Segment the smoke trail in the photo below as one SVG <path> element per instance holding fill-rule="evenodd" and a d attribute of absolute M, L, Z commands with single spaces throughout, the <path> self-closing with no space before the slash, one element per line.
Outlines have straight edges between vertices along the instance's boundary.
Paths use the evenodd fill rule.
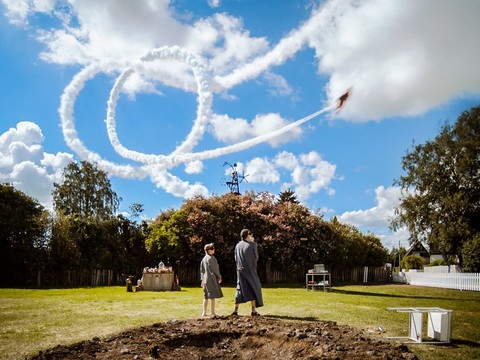
<path fill-rule="evenodd" d="M 142 179 L 149 176 L 156 186 L 175 196 L 187 198 L 197 195 L 201 195 L 208 196 L 208 189 L 199 184 L 190 184 L 167 172 L 166 169 L 175 166 L 167 159 L 162 163 L 158 163 L 152 166 L 146 166 L 136 167 L 128 165 L 117 164 L 104 159 L 98 154 L 88 149 L 79 138 L 75 127 L 74 114 L 74 107 L 77 97 L 84 87 L 86 82 L 92 79 L 100 72 L 106 71 L 112 66 L 89 65 L 76 74 L 62 94 L 59 108 L 60 124 L 66 143 L 82 160 L 87 160 L 96 164 L 103 170 L 112 175 L 124 178 L 131 178 Z"/>
<path fill-rule="evenodd" d="M 167 60 L 175 60 L 187 64 L 192 68 L 197 84 L 198 100 L 197 115 L 192 128 L 185 140 L 175 150 L 171 155 L 190 151 L 201 139 L 211 116 L 211 111 L 212 95 L 208 88 L 208 82 L 203 67 L 194 55 L 178 47 L 163 47 L 150 51 L 147 55 L 142 58 L 142 61 Z M 174 166 L 170 164 L 171 158 L 164 155 L 147 154 L 127 149 L 121 144 L 116 131 L 116 118 L 115 111 L 119 96 L 127 79 L 134 73 L 135 69 L 131 67 L 122 72 L 116 81 L 110 93 L 108 104 L 106 121 L 107 133 L 111 143 L 117 153 L 123 157 L 147 164 L 160 163 L 168 167 Z"/>
<path fill-rule="evenodd" d="M 195 153 L 181 154 L 177 155 L 172 163 L 190 162 L 197 160 L 204 160 L 213 158 L 245 150 L 266 141 L 283 134 L 293 129 L 322 114 L 334 109 L 334 106 L 328 106 L 320 110 L 285 126 L 269 133 L 260 135 L 256 137 L 228 146 Z"/>
<path fill-rule="evenodd" d="M 273 65 L 278 65 L 283 63 L 298 52 L 303 46 L 307 40 L 304 31 L 301 29 L 294 32 L 288 37 L 281 40 L 277 46 L 268 53 L 257 58 L 251 62 L 238 69 L 234 70 L 232 74 L 225 76 L 216 76 L 215 80 L 219 85 L 225 89 L 230 88 L 243 82 L 253 79 Z"/>
<path fill-rule="evenodd" d="M 124 178 L 133 178 L 142 179 L 149 176 L 156 186 L 176 196 L 189 197 L 196 195 L 208 196 L 208 191 L 203 185 L 186 183 L 167 171 L 183 163 L 214 158 L 244 150 L 283 134 L 328 111 L 332 110 L 334 106 L 328 106 L 303 118 L 274 131 L 231 145 L 201 152 L 190 152 L 201 139 L 211 118 L 211 110 L 212 96 L 203 67 L 194 55 L 177 47 L 164 47 L 150 51 L 138 64 L 127 67 L 117 78 L 109 96 L 107 114 L 105 121 L 110 141 L 116 152 L 122 157 L 140 162 L 145 165 L 136 167 L 129 165 L 117 164 L 104 159 L 98 154 L 88 149 L 79 138 L 75 126 L 73 111 L 76 100 L 88 80 L 92 79 L 100 72 L 105 72 L 112 67 L 119 68 L 119 64 L 99 65 L 91 65 L 78 72 L 62 94 L 59 110 L 61 125 L 65 140 L 70 148 L 78 154 L 80 158 L 93 162 L 110 174 Z M 116 106 L 121 92 L 126 81 L 136 71 L 140 71 L 142 63 L 147 62 L 166 59 L 179 61 L 191 67 L 197 84 L 198 101 L 197 115 L 192 129 L 183 142 L 169 155 L 147 154 L 127 149 L 121 144 L 116 131 Z M 290 45 L 282 45 L 293 50 L 295 46 Z M 272 64 L 271 60 L 267 58 L 264 64 Z M 299 46 L 302 41 L 292 41 Z"/>
<path fill-rule="evenodd" d="M 126 80 L 135 71 L 130 68 L 123 72 L 117 80 L 112 90 L 108 104 L 107 117 L 106 121 L 107 125 L 107 131 L 111 142 L 117 153 L 123 157 L 147 164 L 152 164 L 163 165 L 166 169 L 175 167 L 182 163 L 213 158 L 233 153 L 244 150 L 283 134 L 332 109 L 333 107 L 329 106 L 272 132 L 255 137 L 236 144 L 211 150 L 207 150 L 199 153 L 191 152 L 180 153 L 178 148 L 171 155 L 164 155 L 146 154 L 127 149 L 119 142 L 115 127 L 115 109 L 119 94 Z M 185 142 L 189 146 L 183 146 L 182 149 L 192 148 L 201 138 L 205 130 L 205 125 L 209 118 L 210 108 L 206 106 L 202 106 L 201 98 L 211 97 L 207 83 L 199 81 L 199 108 L 198 106 L 196 125 Z M 184 54 L 177 48 L 171 52 L 164 49 L 152 52 L 150 59 L 168 58 L 172 59 Z M 198 70 L 198 65 L 192 63 L 193 69 Z"/>
<path fill-rule="evenodd" d="M 163 169 L 169 169 L 182 163 L 208 159 L 244 150 L 283 134 L 324 113 L 334 108 L 329 106 L 272 132 L 255 137 L 233 145 L 197 153 L 181 153 L 177 150 L 169 155 L 154 155 L 140 153 L 126 149 L 120 143 L 115 128 L 115 105 L 124 82 L 133 71 L 133 69 L 127 69 L 117 80 L 114 88 L 111 92 L 107 117 L 107 130 L 112 144 L 120 155 L 147 164 L 155 164 Z M 59 109 L 62 130 L 67 144 L 82 158 L 99 164 L 107 171 L 117 176 L 126 177 L 143 178 L 151 173 L 147 167 L 141 168 L 126 165 L 116 164 L 103 159 L 100 155 L 87 149 L 79 138 L 74 125 L 73 109 L 76 99 L 86 82 L 105 69 L 97 65 L 91 65 L 79 72 L 65 89 L 61 99 L 61 104 Z M 198 125 L 193 133 L 196 136 L 189 136 L 185 142 L 183 148 L 190 148 L 197 142 L 203 133 L 210 109 L 205 106 L 200 106 L 197 112 Z M 202 83 L 201 94 L 205 93 L 205 83 Z"/>
<path fill-rule="evenodd" d="M 103 159 L 100 155 L 88 149 L 79 138 L 75 127 L 74 114 L 74 105 L 78 95 L 84 87 L 86 82 L 94 77 L 106 68 L 96 64 L 88 66 L 77 73 L 69 84 L 65 89 L 61 97 L 60 105 L 58 110 L 60 117 L 60 124 L 66 143 L 73 151 L 77 153 L 80 158 L 97 164 L 103 169 L 113 175 L 128 178 L 143 178 L 149 174 L 143 169 L 127 165 L 116 164 Z"/>
<path fill-rule="evenodd" d="M 177 153 L 190 151 L 198 142 L 202 137 L 211 116 L 211 111 L 212 95 L 209 89 L 209 83 L 203 66 L 197 58 L 191 53 L 176 46 L 171 47 L 163 47 L 158 49 L 154 49 L 141 59 L 144 61 L 150 61 L 168 59 L 182 62 L 190 66 L 193 72 L 197 85 L 198 100 L 197 116 L 191 131 L 183 143 L 176 148 L 173 154 Z"/>
<path fill-rule="evenodd" d="M 270 133 L 261 135 L 256 137 L 236 144 L 199 153 L 186 152 L 194 147 L 202 137 L 211 114 L 211 94 L 208 90 L 208 83 L 205 78 L 203 68 L 194 55 L 176 47 L 164 47 L 150 51 L 142 60 L 147 61 L 162 59 L 178 60 L 191 66 L 197 81 L 198 91 L 198 101 L 197 118 L 191 132 L 185 141 L 170 155 L 163 155 L 147 154 L 127 149 L 119 141 L 116 130 L 115 110 L 119 95 L 126 80 L 134 72 L 133 68 L 125 69 L 117 79 L 111 91 L 108 106 L 106 122 L 108 135 L 111 143 L 117 153 L 123 157 L 147 164 L 163 165 L 166 169 L 174 167 L 182 163 L 212 158 L 244 150 L 283 134 L 333 108 L 327 107 L 295 122 L 287 125 Z"/>

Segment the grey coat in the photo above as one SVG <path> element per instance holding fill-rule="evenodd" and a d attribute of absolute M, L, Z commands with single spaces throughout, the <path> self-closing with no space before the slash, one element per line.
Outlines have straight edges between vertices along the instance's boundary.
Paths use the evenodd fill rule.
<path fill-rule="evenodd" d="M 235 258 L 237 270 L 237 285 L 235 299 L 236 304 L 244 303 L 249 301 L 256 300 L 256 307 L 260 307 L 263 306 L 263 299 L 261 285 L 257 272 L 257 262 L 258 258 L 257 243 L 242 240 L 236 245 L 235 252 Z"/>
<path fill-rule="evenodd" d="M 203 287 L 204 293 L 206 299 L 217 298 L 223 297 L 223 294 L 220 285 L 218 281 L 222 279 L 220 272 L 218 263 L 215 257 L 210 255 L 206 254 L 202 260 L 200 265 L 200 269 L 201 279 Z"/>

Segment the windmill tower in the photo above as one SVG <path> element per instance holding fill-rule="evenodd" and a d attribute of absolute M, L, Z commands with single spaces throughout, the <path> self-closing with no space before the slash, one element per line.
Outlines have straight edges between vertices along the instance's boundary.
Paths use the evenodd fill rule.
<path fill-rule="evenodd" d="M 232 165 L 226 161 L 223 166 L 225 167 L 227 164 L 231 169 L 231 175 L 229 179 L 225 181 L 225 186 L 226 184 L 229 188 L 231 193 L 239 195 L 240 194 L 239 185 L 244 179 L 246 183 L 247 182 L 246 177 L 249 174 L 245 175 L 243 172 L 240 176 L 237 170 L 237 164 L 235 163 Z"/>

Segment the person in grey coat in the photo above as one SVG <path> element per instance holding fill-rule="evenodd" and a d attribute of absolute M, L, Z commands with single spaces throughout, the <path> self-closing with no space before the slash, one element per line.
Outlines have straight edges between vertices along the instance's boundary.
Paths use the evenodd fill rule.
<path fill-rule="evenodd" d="M 202 316 L 207 316 L 208 301 L 210 298 L 211 306 L 211 316 L 216 318 L 215 307 L 215 299 L 223 297 L 222 288 L 221 290 L 220 284 L 222 281 L 222 276 L 221 276 L 218 263 L 214 255 L 215 250 L 214 243 L 205 245 L 205 255 L 202 260 L 200 265 L 201 285 L 204 291 L 204 295 Z"/>
<path fill-rule="evenodd" d="M 240 234 L 241 239 L 237 244 L 235 248 L 235 259 L 237 271 L 237 283 L 235 299 L 235 308 L 232 314 L 234 316 L 238 315 L 239 304 L 251 301 L 251 316 L 258 316 L 259 314 L 256 310 L 256 308 L 263 306 L 263 299 L 261 285 L 257 272 L 257 266 L 258 256 L 257 245 L 254 241 L 252 233 L 247 229 L 243 229 Z"/>

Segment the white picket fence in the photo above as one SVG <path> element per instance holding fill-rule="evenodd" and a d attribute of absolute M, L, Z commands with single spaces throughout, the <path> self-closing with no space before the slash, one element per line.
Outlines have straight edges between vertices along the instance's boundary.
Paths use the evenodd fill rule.
<path fill-rule="evenodd" d="M 393 277 L 393 282 L 400 282 L 412 285 L 443 288 L 463 290 L 474 291 L 480 291 L 480 273 L 435 273 L 415 272 L 409 271 L 402 273 L 395 273 Z"/>

